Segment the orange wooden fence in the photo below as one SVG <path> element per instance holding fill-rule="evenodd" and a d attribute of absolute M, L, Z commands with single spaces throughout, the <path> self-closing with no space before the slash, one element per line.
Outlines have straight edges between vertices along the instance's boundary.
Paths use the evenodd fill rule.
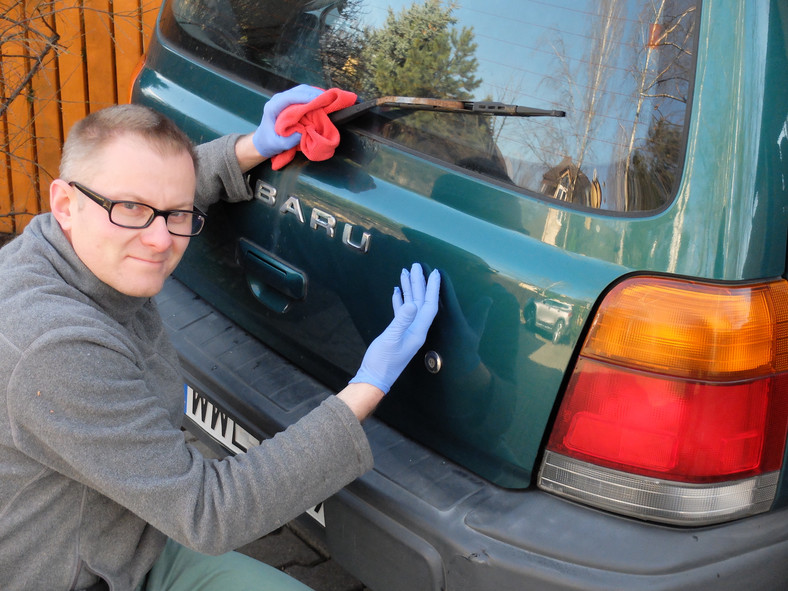
<path fill-rule="evenodd" d="M 0 0 L 0 57 L 0 210 L 0 233 L 19 233 L 33 215 L 48 209 L 49 182 L 57 175 L 61 144 L 72 124 L 92 111 L 114 104 L 128 102 L 129 84 L 152 31 L 161 0 Z"/>

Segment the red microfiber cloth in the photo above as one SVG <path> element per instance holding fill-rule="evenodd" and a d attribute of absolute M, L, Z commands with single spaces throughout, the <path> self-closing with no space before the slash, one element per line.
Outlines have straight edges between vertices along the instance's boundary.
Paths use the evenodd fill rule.
<path fill-rule="evenodd" d="M 332 112 L 351 106 L 356 102 L 357 94 L 337 88 L 330 88 L 308 103 L 291 105 L 283 110 L 276 119 L 275 132 L 283 137 L 299 131 L 302 135 L 301 143 L 296 147 L 276 155 L 271 158 L 273 170 L 279 170 L 293 160 L 297 150 L 301 150 L 308 159 L 314 161 L 323 161 L 332 157 L 340 139 L 339 132 L 328 116 Z"/>

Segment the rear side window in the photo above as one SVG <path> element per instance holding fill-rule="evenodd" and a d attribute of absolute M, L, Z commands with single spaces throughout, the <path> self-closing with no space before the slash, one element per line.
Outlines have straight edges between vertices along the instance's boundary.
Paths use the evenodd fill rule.
<path fill-rule="evenodd" d="M 692 84 L 699 10 L 694 0 L 390 0 L 174 0 L 170 3 L 177 28 L 206 55 L 230 56 L 244 65 L 235 72 L 252 72 L 258 82 L 268 76 L 327 88 L 337 86 L 357 93 L 361 101 L 389 95 L 497 102 L 567 112 L 565 117 L 502 117 L 383 109 L 359 122 L 366 130 L 399 144 L 528 192 L 589 208 L 621 212 L 648 212 L 665 206 L 673 196 L 680 174 Z"/>

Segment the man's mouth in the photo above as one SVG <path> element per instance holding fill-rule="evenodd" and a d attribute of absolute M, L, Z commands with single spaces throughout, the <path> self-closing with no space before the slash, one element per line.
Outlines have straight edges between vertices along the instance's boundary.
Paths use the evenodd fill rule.
<path fill-rule="evenodd" d="M 168 259 L 142 257 L 140 256 L 131 256 L 128 257 L 138 262 L 153 265 L 162 265 L 166 263 Z"/>

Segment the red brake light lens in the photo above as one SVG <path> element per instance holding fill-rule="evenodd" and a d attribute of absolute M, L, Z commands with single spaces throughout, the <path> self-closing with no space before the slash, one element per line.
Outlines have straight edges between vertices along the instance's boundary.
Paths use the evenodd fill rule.
<path fill-rule="evenodd" d="M 786 376 L 729 384 L 693 382 L 652 375 L 590 360 L 580 359 L 550 440 L 549 449 L 598 464 L 634 473 L 686 482 L 719 482 L 780 469 L 786 428 Z"/>

